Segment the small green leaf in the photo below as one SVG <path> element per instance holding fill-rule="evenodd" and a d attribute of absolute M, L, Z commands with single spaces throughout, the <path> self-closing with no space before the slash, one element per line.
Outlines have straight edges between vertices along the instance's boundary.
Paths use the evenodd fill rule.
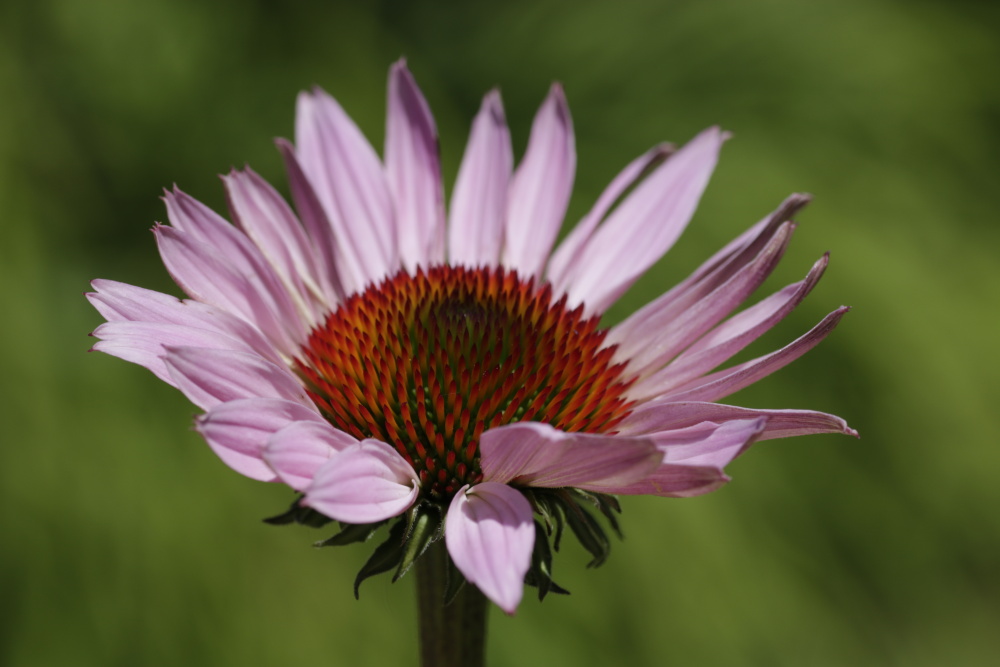
<path fill-rule="evenodd" d="M 367 541 L 380 527 L 386 523 L 384 520 L 376 523 L 366 524 L 351 524 L 341 523 L 342 530 L 329 538 L 315 543 L 315 547 L 342 546 L 354 543 L 363 542 Z"/>
<path fill-rule="evenodd" d="M 569 501 L 565 515 L 567 522 L 581 544 L 594 558 L 586 567 L 597 567 L 603 564 L 610 554 L 610 542 L 603 530 L 590 513 L 576 503 Z"/>
<path fill-rule="evenodd" d="M 321 527 L 331 522 L 331 519 L 308 507 L 302 506 L 300 503 L 302 497 L 298 496 L 293 502 L 288 510 L 281 514 L 263 519 L 264 522 L 273 525 L 285 525 L 293 523 L 315 527 Z"/>
<path fill-rule="evenodd" d="M 355 580 L 354 587 L 355 598 L 359 600 L 359 587 L 364 580 L 372 576 L 386 572 L 398 566 L 403 554 L 404 545 L 403 540 L 406 530 L 406 523 L 405 519 L 400 519 L 391 527 L 387 540 L 377 547 L 370 558 L 362 567 Z"/>

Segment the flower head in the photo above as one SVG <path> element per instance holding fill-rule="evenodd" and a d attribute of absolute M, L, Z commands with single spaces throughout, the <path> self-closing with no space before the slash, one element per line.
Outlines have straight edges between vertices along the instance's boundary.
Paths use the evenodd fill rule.
<path fill-rule="evenodd" d="M 283 519 L 346 525 L 329 543 L 357 541 L 398 516 L 376 565 L 369 564 L 359 577 L 393 568 L 401 575 L 430 543 L 443 538 L 460 573 L 509 614 L 519 605 L 524 582 L 552 591 L 550 537 L 568 526 L 600 564 L 607 555 L 607 538 L 591 512 L 596 509 L 615 525 L 616 495 L 694 496 L 714 490 L 729 480 L 723 468 L 757 440 L 823 432 L 855 433 L 838 417 L 813 411 L 748 409 L 715 402 L 797 359 L 830 332 L 847 309 L 836 309 L 805 335 L 773 353 L 718 371 L 718 367 L 782 319 L 810 292 L 828 264 L 824 255 L 801 280 L 732 315 L 775 268 L 795 227 L 790 218 L 809 198 L 796 194 L 702 265 L 690 277 L 616 326 L 601 329 L 599 318 L 678 238 L 697 206 L 727 135 L 710 127 L 680 149 L 660 145 L 626 166 L 554 251 L 576 171 L 573 130 L 563 90 L 555 84 L 536 116 L 526 152 L 516 169 L 499 93 L 487 93 L 474 124 L 446 214 L 434 120 L 405 63 L 399 61 L 390 71 L 385 155 L 381 160 L 337 102 L 319 89 L 299 96 L 295 146 L 280 140 L 296 211 L 250 168 L 224 176 L 233 225 L 177 188 L 164 194 L 170 224 L 153 228 L 164 264 L 188 300 L 101 279 L 87 297 L 108 321 L 96 329 L 96 349 L 145 366 L 204 410 L 197 429 L 227 466 L 253 479 L 283 482 L 302 495 Z"/>

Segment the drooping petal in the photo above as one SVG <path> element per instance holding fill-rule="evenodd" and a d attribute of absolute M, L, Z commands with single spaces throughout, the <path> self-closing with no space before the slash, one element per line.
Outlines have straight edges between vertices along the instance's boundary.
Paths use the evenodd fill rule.
<path fill-rule="evenodd" d="M 353 436 L 334 428 L 328 422 L 316 420 L 291 423 L 273 434 L 269 439 L 263 452 L 263 458 L 285 484 L 298 491 L 304 491 L 310 486 L 317 471 L 336 453 L 344 450 L 358 442 Z"/>
<path fill-rule="evenodd" d="M 487 94 L 474 121 L 464 156 L 459 170 L 451 200 L 449 223 L 449 262 L 454 265 L 480 266 L 498 264 L 503 243 L 504 229 L 509 184 L 513 167 L 513 154 L 510 135 L 505 118 L 499 91 L 494 90 Z"/>
<path fill-rule="evenodd" d="M 471 488 L 463 487 L 452 500 L 446 518 L 445 538 L 448 551 L 456 566 L 469 582 L 477 586 L 484 595 L 509 614 L 514 613 L 523 595 L 524 578 L 530 566 L 535 534 L 531 505 L 521 493 L 507 485 L 491 482 L 484 482 Z"/>
<path fill-rule="evenodd" d="M 419 479 L 407 461 L 389 444 L 369 439 L 342 449 L 317 470 L 303 500 L 305 504 L 333 519 L 349 523 L 372 523 L 396 516 L 407 510 L 418 496 L 420 487 Z"/>
<path fill-rule="evenodd" d="M 309 406 L 313 405 L 294 375 L 288 370 L 263 359 L 257 355 L 243 352 L 186 347 L 178 348 L 169 348 L 164 361 L 176 385 L 191 402 L 203 409 L 208 410 L 221 403 L 247 398 L 275 398 L 287 400 Z"/>
<path fill-rule="evenodd" d="M 385 159 L 385 166 L 389 189 L 396 205 L 396 219 L 400 258 L 405 268 L 412 270 L 419 265 L 425 267 L 444 261 L 444 239 L 445 229 L 438 135 L 430 109 L 403 59 L 392 65 L 389 77 Z"/>
<path fill-rule="evenodd" d="M 672 144 L 660 144 L 627 165 L 604 190 L 592 208 L 571 231 L 555 250 L 548 264 L 547 277 L 555 288 L 557 294 L 565 291 L 567 283 L 567 276 L 577 269 L 580 254 L 592 235 L 598 224 L 603 221 L 610 210 L 627 191 L 633 187 L 655 167 L 668 157 L 675 150 Z"/>
<path fill-rule="evenodd" d="M 312 93 L 301 93 L 298 99 L 296 122 L 296 153 L 298 161 L 316 193 L 334 227 L 341 250 L 337 259 L 342 272 L 347 271 L 352 278 L 349 282 L 358 289 L 393 273 L 398 266 L 396 227 L 391 195 L 379 157 L 355 124 L 334 99 L 317 87 Z"/>
<path fill-rule="evenodd" d="M 568 205 L 575 175 L 576 159 L 572 122 L 562 87 L 555 83 L 534 120 L 526 152 L 511 181 L 502 262 L 504 266 L 516 270 L 522 278 L 540 278 L 561 225 Z"/>
<path fill-rule="evenodd" d="M 275 473 L 262 457 L 263 449 L 272 435 L 292 423 L 301 422 L 323 423 L 322 418 L 315 410 L 296 402 L 270 398 L 248 398 L 219 404 L 197 420 L 196 428 L 219 458 L 232 469 L 248 477 L 262 481 L 276 481 Z"/>
<path fill-rule="evenodd" d="M 646 435 L 652 433 L 685 428 L 706 421 L 719 423 L 736 419 L 766 418 L 766 425 L 757 440 L 764 440 L 822 433 L 839 433 L 857 437 L 858 433 L 841 418 L 830 414 L 808 410 L 770 410 L 754 409 L 707 402 L 649 402 L 638 407 L 617 426 L 622 435 Z"/>
<path fill-rule="evenodd" d="M 764 416 L 750 419 L 733 420 L 720 423 L 704 422 L 680 429 L 673 429 L 649 436 L 663 453 L 665 465 L 680 463 L 699 466 L 710 466 L 722 469 L 743 452 L 759 437 L 765 427 L 767 420 Z"/>
<path fill-rule="evenodd" d="M 675 388 L 656 374 L 630 388 L 628 392 L 630 397 L 640 400 L 658 399 L 676 401 L 715 401 L 733 393 L 782 368 L 807 352 L 829 335 L 850 308 L 841 307 L 831 313 L 807 333 L 779 350 L 728 369 L 721 370 Z"/>
<path fill-rule="evenodd" d="M 480 464 L 486 481 L 548 488 L 573 487 L 599 492 L 605 488 L 626 485 L 643 478 L 655 470 L 664 457 L 651 440 L 610 435 L 563 432 L 545 423 L 529 422 L 518 422 L 485 431 L 480 440 Z"/>
<path fill-rule="evenodd" d="M 637 187 L 592 235 L 575 264 L 578 269 L 566 278 L 570 306 L 584 303 L 588 313 L 600 313 L 624 293 L 627 288 L 672 246 L 686 226 L 693 214 L 715 166 L 721 146 L 727 135 L 714 126 L 701 133 L 673 155 Z"/>
<path fill-rule="evenodd" d="M 767 419 L 758 417 L 754 419 L 736 420 L 720 424 L 705 422 L 688 427 L 648 435 L 664 454 L 664 462 L 653 474 L 635 483 L 607 490 L 606 492 L 623 495 L 653 495 L 667 497 L 690 497 L 714 491 L 730 480 L 722 468 L 749 447 L 760 436 Z"/>

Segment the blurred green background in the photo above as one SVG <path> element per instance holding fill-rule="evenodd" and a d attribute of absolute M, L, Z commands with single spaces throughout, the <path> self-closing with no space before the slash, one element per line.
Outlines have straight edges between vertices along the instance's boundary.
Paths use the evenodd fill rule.
<path fill-rule="evenodd" d="M 813 296 L 749 353 L 777 349 L 843 302 L 855 309 L 819 349 L 731 401 L 748 406 L 815 408 L 844 415 L 863 438 L 825 436 L 763 443 L 730 468 L 735 481 L 718 493 L 690 501 L 625 498 L 625 540 L 600 570 L 587 571 L 582 551 L 567 547 L 556 563 L 556 579 L 574 593 L 539 604 L 530 591 L 515 618 L 494 612 L 488 649 L 492 665 L 988 665 L 1000 657 L 1000 446 L 997 330 L 1000 278 L 995 187 L 1000 165 L 1000 17 L 996 4 L 868 0 L 671 2 L 323 3 L 8 0 L 0 5 L 0 353 L 2 446 L 0 450 L 0 665 L 406 665 L 417 661 L 412 581 L 369 580 L 356 603 L 350 586 L 369 549 L 311 549 L 326 533 L 259 523 L 291 500 L 288 489 L 251 482 L 226 469 L 190 429 L 194 407 L 143 369 L 87 350 L 100 319 L 81 296 L 93 277 L 111 278 L 178 294 L 159 261 L 149 227 L 165 217 L 158 194 L 173 183 L 220 210 L 225 204 L 216 174 L 247 163 L 284 190 L 286 183 L 271 136 L 292 136 L 295 93 L 317 83 L 339 99 L 378 147 L 384 131 L 385 76 L 391 62 L 405 54 L 436 115 L 449 185 L 482 93 L 501 85 L 517 151 L 522 151 L 533 114 L 553 79 L 565 84 L 576 126 L 579 167 L 569 221 L 576 221 L 619 168 L 658 140 L 684 141 L 715 122 L 734 132 L 692 226 L 680 242 L 608 316 L 613 322 L 655 296 L 795 190 L 815 193 L 785 260 L 762 294 L 801 277 L 823 250 L 832 251 L 832 266 Z"/>

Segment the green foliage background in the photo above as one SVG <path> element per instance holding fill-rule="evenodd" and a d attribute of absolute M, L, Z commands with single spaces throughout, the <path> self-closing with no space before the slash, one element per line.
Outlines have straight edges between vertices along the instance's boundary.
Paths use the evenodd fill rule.
<path fill-rule="evenodd" d="M 315 83 L 333 93 L 379 147 L 383 135 L 385 74 L 393 59 L 406 55 L 436 114 L 449 184 L 454 176 L 472 117 L 485 90 L 500 85 L 518 149 L 522 151 L 532 116 L 552 79 L 565 83 L 576 126 L 580 168 L 569 220 L 578 219 L 618 168 L 659 140 L 684 141 L 714 122 L 734 132 L 696 218 L 680 243 L 608 315 L 616 320 L 665 289 L 794 190 L 815 193 L 783 265 L 764 291 L 798 279 L 824 250 L 832 251 L 832 268 L 808 301 L 749 353 L 760 353 L 788 342 L 842 302 L 855 308 L 832 337 L 810 355 L 732 401 L 749 406 L 816 408 L 844 415 L 863 439 L 829 436 L 763 443 L 730 468 L 735 482 L 716 494 L 689 501 L 625 498 L 624 541 L 602 569 L 587 572 L 585 555 L 571 547 L 556 560 L 557 579 L 574 594 L 540 603 L 529 596 L 513 619 L 493 613 L 489 650 L 492 665 L 987 665 L 1000 656 L 1000 446 L 997 329 L 1000 298 L 996 188 L 1000 150 L 1000 16 L 994 4 L 889 0 L 821 0 L 442 3 L 314 3 L 70 0 L 0 3 L 0 366 L 0 526 L 0 665 L 402 665 L 416 662 L 413 583 L 371 580 L 354 602 L 350 585 L 367 549 L 315 550 L 309 545 L 326 534 L 259 523 L 289 502 L 287 489 L 247 481 L 224 467 L 189 429 L 194 408 L 143 369 L 85 351 L 99 318 L 82 297 L 90 278 L 110 278 L 176 293 L 160 263 L 148 228 L 164 216 L 158 193 L 173 183 L 221 210 L 225 202 L 215 174 L 248 163 L 283 189 L 285 182 L 271 136 L 292 136 L 295 93 Z"/>

